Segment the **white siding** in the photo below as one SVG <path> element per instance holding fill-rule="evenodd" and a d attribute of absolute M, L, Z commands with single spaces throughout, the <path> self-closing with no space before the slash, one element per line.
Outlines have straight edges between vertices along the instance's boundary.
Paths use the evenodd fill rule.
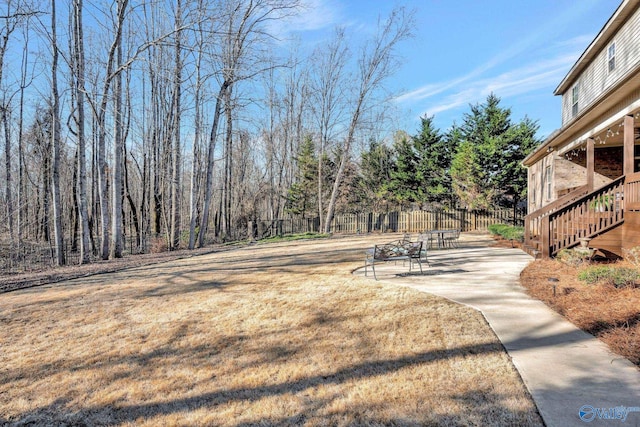
<path fill-rule="evenodd" d="M 572 109 L 572 88 L 577 84 L 579 93 L 578 104 L 578 113 L 587 107 L 613 84 L 626 74 L 640 62 L 640 9 L 637 9 L 629 18 L 616 34 L 595 57 L 593 61 L 589 64 L 577 79 L 575 84 L 567 89 L 562 95 L 562 124 L 564 125 L 573 118 Z M 608 48 L 613 41 L 616 45 L 616 66 L 613 72 L 608 72 Z"/>

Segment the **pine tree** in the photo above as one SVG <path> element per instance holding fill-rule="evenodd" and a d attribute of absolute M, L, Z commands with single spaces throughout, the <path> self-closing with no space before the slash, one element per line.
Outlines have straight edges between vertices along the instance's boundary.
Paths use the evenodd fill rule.
<path fill-rule="evenodd" d="M 309 213 L 315 213 L 316 201 L 316 192 L 317 184 L 316 180 L 318 160 L 315 155 L 315 146 L 312 138 L 306 136 L 300 146 L 300 151 L 298 155 L 295 159 L 298 171 L 295 181 L 288 190 L 285 208 L 286 211 L 296 215 L 302 215 L 303 219 Z"/>
<path fill-rule="evenodd" d="M 439 206 L 450 203 L 451 185 L 450 168 L 457 140 L 444 137 L 434 126 L 432 117 L 421 117 L 421 128 L 419 134 L 413 137 L 414 149 L 417 154 L 416 178 L 420 181 L 419 202 Z"/>
<path fill-rule="evenodd" d="M 510 205 L 514 207 L 526 197 L 526 172 L 521 165 L 522 161 L 539 142 L 535 137 L 538 127 L 537 123 L 527 118 L 516 124 L 511 123 L 511 110 L 500 106 L 500 98 L 492 94 L 487 97 L 486 103 L 471 106 L 471 112 L 465 115 L 460 131 L 461 143 L 452 162 L 452 175 L 454 191 L 463 203 L 471 209 L 486 209 L 496 204 Z"/>
<path fill-rule="evenodd" d="M 528 184 L 527 172 L 522 163 L 525 157 L 542 141 L 535 137 L 540 125 L 526 117 L 522 121 L 510 127 L 509 131 L 505 133 L 503 140 L 502 155 L 500 159 L 500 171 L 496 178 L 497 184 L 502 191 L 502 203 L 508 205 L 512 205 L 515 209 L 522 200 L 526 200 Z"/>
<path fill-rule="evenodd" d="M 419 158 L 412 140 L 409 136 L 403 135 L 396 139 L 394 146 L 394 155 L 395 161 L 390 176 L 390 181 L 388 185 L 388 189 L 398 203 L 404 206 L 413 203 L 421 201 L 423 177 L 417 175 L 417 170 L 419 162 Z"/>
<path fill-rule="evenodd" d="M 463 205 L 467 208 L 473 210 L 485 210 L 489 208 L 494 194 L 492 188 L 486 186 L 486 171 L 482 170 L 481 163 L 478 158 L 478 151 L 472 142 L 468 141 L 464 141 L 460 145 L 456 154 L 452 161 L 451 170 L 451 174 L 453 182 L 453 189 Z"/>
<path fill-rule="evenodd" d="M 394 161 L 392 150 L 386 145 L 374 140 L 370 140 L 368 151 L 362 151 L 360 165 L 361 178 L 360 183 L 363 196 L 363 203 L 367 204 L 368 208 L 376 212 L 380 212 L 385 204 L 390 200 L 391 196 L 389 192 L 389 184 Z"/>

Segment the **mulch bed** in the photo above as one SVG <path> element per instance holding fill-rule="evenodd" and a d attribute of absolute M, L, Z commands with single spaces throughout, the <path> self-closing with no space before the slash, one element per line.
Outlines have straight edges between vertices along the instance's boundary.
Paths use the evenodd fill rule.
<path fill-rule="evenodd" d="M 625 357 L 640 367 L 640 287 L 617 288 L 612 285 L 601 283 L 590 285 L 578 279 L 578 273 L 583 266 L 574 267 L 555 260 L 536 260 L 524 269 L 521 275 L 521 283 L 532 296 L 544 302 L 584 331 L 592 334 L 607 344 L 613 352 Z"/>

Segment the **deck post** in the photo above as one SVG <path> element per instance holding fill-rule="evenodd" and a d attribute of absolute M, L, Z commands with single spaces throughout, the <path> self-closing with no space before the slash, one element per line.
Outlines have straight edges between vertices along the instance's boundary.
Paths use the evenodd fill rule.
<path fill-rule="evenodd" d="M 634 119 L 633 115 L 628 115 L 624 117 L 623 139 L 624 143 L 623 154 L 623 165 L 624 163 L 623 174 L 626 175 L 634 174 Z"/>
<path fill-rule="evenodd" d="M 550 215 L 546 215 L 541 218 L 540 229 L 541 248 L 542 258 L 549 258 L 551 255 L 550 246 Z"/>
<path fill-rule="evenodd" d="M 586 153 L 587 165 L 587 186 L 589 192 L 593 191 L 594 187 L 595 166 L 594 149 L 594 138 L 587 138 L 587 149 Z"/>

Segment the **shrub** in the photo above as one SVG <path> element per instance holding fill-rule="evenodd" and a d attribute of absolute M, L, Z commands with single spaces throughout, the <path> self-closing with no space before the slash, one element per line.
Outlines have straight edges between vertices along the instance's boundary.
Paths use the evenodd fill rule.
<path fill-rule="evenodd" d="M 609 279 L 611 275 L 610 266 L 593 266 L 579 272 L 578 276 L 579 280 L 583 281 L 589 284 L 595 284 L 602 281 Z"/>
<path fill-rule="evenodd" d="M 617 288 L 630 287 L 635 287 L 640 281 L 640 271 L 634 268 L 611 266 L 592 266 L 580 272 L 578 276 L 579 279 L 589 284 L 604 283 L 611 285 Z"/>
<path fill-rule="evenodd" d="M 500 236 L 505 239 L 514 241 L 523 242 L 524 240 L 524 228 L 505 224 L 493 224 L 488 226 L 488 230 L 491 234 Z"/>
<path fill-rule="evenodd" d="M 522 242 L 524 241 L 524 228 L 522 227 L 517 227 L 513 226 L 515 227 L 510 227 L 504 231 L 503 237 L 507 239 L 515 241 Z"/>
<path fill-rule="evenodd" d="M 586 260 L 584 254 L 580 252 L 573 249 L 561 249 L 556 256 L 557 260 L 565 264 L 575 267 L 582 265 Z"/>
<path fill-rule="evenodd" d="M 502 236 L 505 230 L 511 226 L 504 224 L 492 224 L 488 226 L 488 231 L 492 234 L 500 236 Z"/>

